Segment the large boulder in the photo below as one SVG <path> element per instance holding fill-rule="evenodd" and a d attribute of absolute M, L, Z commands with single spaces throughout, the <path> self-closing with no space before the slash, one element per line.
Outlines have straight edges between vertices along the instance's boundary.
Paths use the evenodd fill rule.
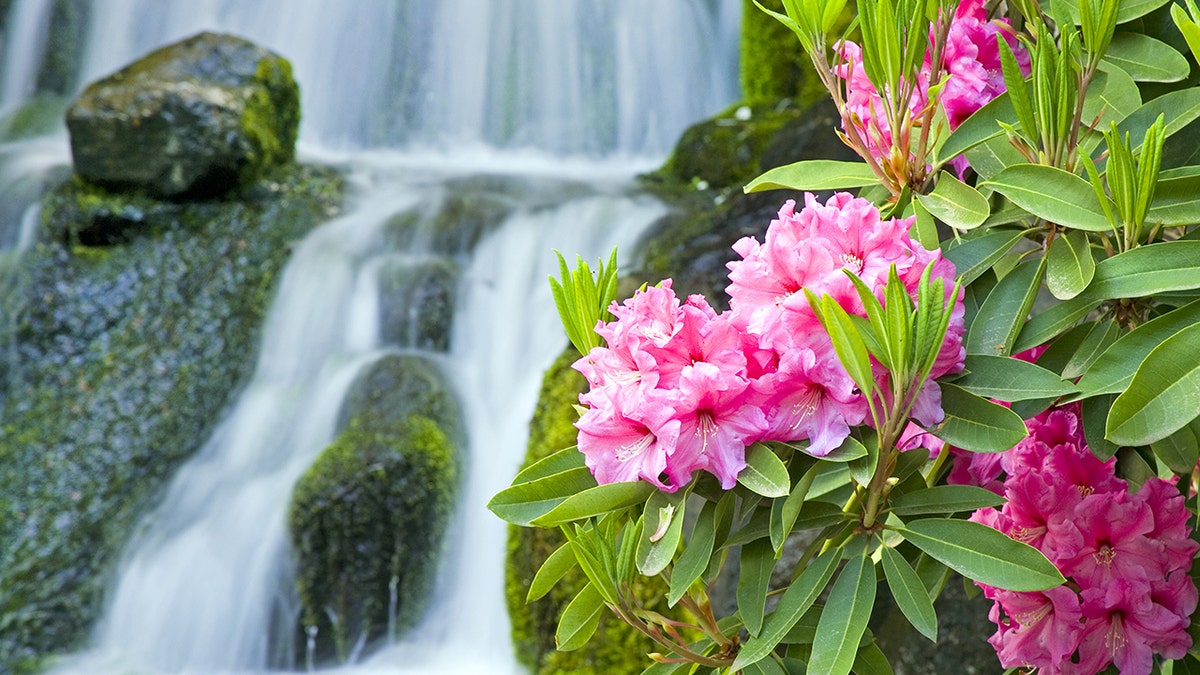
<path fill-rule="evenodd" d="M 208 197 L 254 182 L 266 169 L 292 161 L 299 120 L 299 92 L 287 60 L 251 42 L 229 35 L 202 33 L 152 53 L 117 72 L 89 85 L 67 111 L 66 119 L 76 171 L 89 181 L 110 187 L 139 188 L 164 198 Z"/>
<path fill-rule="evenodd" d="M 414 355 L 390 354 L 367 366 L 351 385 L 339 415 L 339 435 L 306 472 L 294 489 L 289 518 L 290 535 L 296 555 L 297 587 L 302 607 L 301 626 L 295 627 L 304 635 L 315 631 L 314 659 L 323 663 L 346 662 L 359 649 L 370 649 L 386 637 L 396 637 L 417 623 L 428 606 L 444 534 L 458 494 L 463 434 L 460 409 L 438 369 L 425 358 Z"/>
<path fill-rule="evenodd" d="M 173 203 L 139 199 L 135 208 L 128 199 L 73 178 L 43 197 L 43 226 L 60 233 L 123 213 L 142 224 L 102 248 L 47 235 L 21 258 L 13 286 L 0 300 L 6 318 L 0 350 L 8 361 L 8 394 L 0 411 L 0 673 L 18 672 L 38 657 L 77 647 L 99 613 L 105 584 L 141 513 L 158 498 L 178 467 L 201 447 L 254 365 L 262 323 L 292 244 L 337 211 L 342 181 L 330 170 L 291 165 L 243 192 L 240 201 Z"/>

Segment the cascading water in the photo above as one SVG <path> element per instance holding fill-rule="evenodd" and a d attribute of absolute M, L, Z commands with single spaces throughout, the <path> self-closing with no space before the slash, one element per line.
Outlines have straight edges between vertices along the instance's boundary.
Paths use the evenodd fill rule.
<path fill-rule="evenodd" d="M 631 242 L 665 207 L 631 189 L 633 172 L 656 164 L 685 126 L 733 99 L 735 53 L 729 23 L 741 8 L 738 0 L 446 0 L 436 3 L 297 0 L 105 0 L 90 6 L 90 33 L 80 83 L 111 71 L 152 48 L 204 29 L 239 33 L 290 58 L 303 94 L 302 155 L 342 163 L 354 188 L 345 215 L 315 230 L 294 252 L 267 320 L 256 373 L 200 453 L 183 468 L 124 556 L 91 651 L 61 663 L 61 673 L 262 671 L 272 664 L 271 616 L 294 611 L 284 515 L 293 483 L 332 438 L 342 395 L 359 367 L 400 346 L 381 340 L 377 273 L 398 258 L 420 257 L 420 251 L 391 249 L 384 231 L 399 212 L 428 213 L 465 176 L 497 172 L 538 187 L 536 200 L 515 189 L 512 212 L 464 258 L 449 353 L 430 355 L 448 375 L 462 404 L 469 439 L 461 503 L 449 530 L 445 559 L 428 613 L 416 629 L 349 671 L 368 673 L 515 673 L 502 590 L 505 526 L 483 508 L 488 498 L 506 484 L 521 460 L 541 373 L 564 344 L 545 278 L 556 270 L 552 248 L 594 259 Z M 6 27 L 18 16 L 34 15 L 41 6 L 36 0 L 15 0 Z M 61 136 L 51 142 L 59 165 L 66 157 Z M 18 237 L 5 235 L 0 248 L 15 249 Z M 6 54 L 18 46 L 6 36 Z"/>

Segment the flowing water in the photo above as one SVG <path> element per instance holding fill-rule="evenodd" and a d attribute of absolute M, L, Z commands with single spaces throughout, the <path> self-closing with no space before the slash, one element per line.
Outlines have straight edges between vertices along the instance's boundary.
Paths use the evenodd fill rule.
<path fill-rule="evenodd" d="M 301 155 L 343 166 L 351 189 L 345 214 L 313 231 L 293 253 L 267 319 L 255 373 L 198 455 L 184 466 L 123 557 L 90 651 L 62 662 L 61 673 L 255 672 L 266 669 L 294 646 L 272 639 L 272 621 L 297 615 L 284 516 L 292 484 L 332 438 L 342 395 L 362 365 L 412 344 L 381 338 L 379 273 L 397 262 L 420 264 L 427 251 L 395 248 L 387 232 L 398 214 L 413 213 L 430 223 L 447 196 L 471 176 L 499 174 L 512 210 L 471 249 L 463 250 L 449 351 L 424 353 L 445 371 L 463 407 L 468 439 L 461 503 L 452 521 L 430 609 L 415 630 L 343 671 L 359 673 L 516 673 L 503 598 L 504 525 L 483 508 L 489 496 L 505 486 L 520 462 L 542 371 L 565 344 L 545 279 L 556 270 L 553 249 L 595 260 L 616 246 L 627 247 L 666 207 L 634 190 L 632 176 L 660 161 L 686 125 L 720 108 L 734 97 L 737 0 L 445 0 L 436 3 L 312 0 L 95 0 L 80 83 L 109 72 L 150 49 L 203 29 L 239 33 L 291 58 L 302 89 Z M 5 25 L 2 107 L 13 109 L 36 71 L 35 45 L 45 36 L 45 1 L 15 0 Z M 68 159 L 62 132 L 50 138 L 0 145 L 0 173 L 6 185 L 36 185 Z M 0 189 L 0 267 L 29 245 L 36 216 L 36 187 L 13 197 Z"/>

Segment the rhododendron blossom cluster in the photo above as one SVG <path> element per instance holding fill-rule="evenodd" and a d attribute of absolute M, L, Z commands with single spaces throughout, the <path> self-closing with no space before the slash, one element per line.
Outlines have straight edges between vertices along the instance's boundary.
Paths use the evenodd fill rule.
<path fill-rule="evenodd" d="M 937 95 L 937 101 L 944 111 L 951 130 L 955 129 L 972 114 L 1005 91 L 998 39 L 1004 39 L 1013 50 L 1023 74 L 1028 75 L 1030 68 L 1029 53 L 1017 40 L 1015 33 L 1006 19 L 988 20 L 983 0 L 967 0 L 958 5 L 948 30 L 947 41 L 941 58 L 946 77 Z M 845 81 L 845 113 L 842 128 L 849 121 L 863 141 L 872 157 L 884 164 L 893 153 L 893 132 L 885 114 L 885 105 L 879 92 L 867 76 L 859 45 L 845 40 L 837 48 L 841 63 L 834 68 L 834 74 Z M 931 54 L 927 53 L 906 112 L 911 123 L 919 120 L 929 103 L 929 92 L 934 70 Z M 965 160 L 960 160 L 958 169 L 965 169 Z M 899 157 L 891 160 L 904 162 L 909 158 Z"/>
<path fill-rule="evenodd" d="M 1004 667 L 1037 667 L 1041 673 L 1094 674 L 1115 663 L 1122 674 L 1150 674 L 1155 653 L 1171 659 L 1184 657 L 1192 642 L 1186 630 L 1197 604 L 1197 590 L 1188 573 L 1199 544 L 1190 539 L 1185 500 L 1172 482 L 1150 477 L 1135 493 L 1115 473 L 1116 460 L 1099 461 L 1087 447 L 1077 405 L 1050 409 L 1026 423 L 1031 434 L 1015 448 L 1004 454 L 996 470 L 1007 474 L 1002 486 L 1007 503 L 1000 509 L 980 509 L 972 518 L 1039 549 L 1068 578 L 1068 584 L 1038 592 L 1015 592 L 982 585 L 986 597 L 995 601 L 990 617 L 999 628 L 990 639 Z M 977 476 L 992 481 L 996 476 Z"/>
<path fill-rule="evenodd" d="M 699 294 L 680 301 L 668 279 L 609 309 L 616 320 L 596 326 L 608 346 L 594 348 L 573 366 L 585 375 L 591 389 L 579 398 L 588 408 L 577 423 L 579 447 L 599 483 L 642 479 L 670 492 L 689 482 L 698 469 L 714 474 L 725 489 L 732 488 L 745 463 L 745 447 L 757 441 L 808 441 L 807 452 L 819 458 L 839 447 L 854 427 L 867 421 L 867 402 L 837 358 L 831 340 L 809 305 L 804 290 L 834 298 L 848 313 L 866 316 L 859 296 L 846 272 L 852 272 L 881 298 L 892 268 L 915 300 L 922 273 L 930 266 L 930 278 L 941 278 L 950 297 L 955 267 L 937 251 L 928 251 L 908 235 L 913 219 L 883 219 L 871 202 L 839 192 L 822 205 L 810 194 L 799 214 L 789 199 L 769 226 L 763 242 L 747 237 L 733 245 L 742 259 L 729 263 L 731 309 L 718 315 Z M 918 394 L 912 415 L 925 426 L 942 419 L 939 388 L 931 379 L 962 368 L 963 304 L 959 298 L 930 378 Z M 885 381 L 888 372 L 878 367 L 877 378 Z"/>

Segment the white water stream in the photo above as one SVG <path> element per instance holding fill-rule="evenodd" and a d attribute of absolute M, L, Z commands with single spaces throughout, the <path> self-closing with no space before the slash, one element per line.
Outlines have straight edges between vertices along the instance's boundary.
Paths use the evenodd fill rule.
<path fill-rule="evenodd" d="M 272 615 L 295 613 L 285 515 L 292 484 L 332 438 L 342 394 L 362 365 L 397 347 L 380 341 L 376 278 L 384 259 L 421 252 L 392 250 L 383 232 L 393 215 L 424 209 L 460 177 L 497 172 L 545 187 L 532 202 L 515 193 L 512 213 L 463 262 L 449 353 L 429 354 L 444 370 L 462 404 L 469 439 L 461 502 L 451 524 L 433 601 L 422 623 L 396 643 L 343 670 L 349 673 L 514 673 L 520 670 L 513 660 L 502 590 L 505 525 L 483 508 L 489 497 L 508 483 L 520 462 L 542 372 L 565 344 L 545 279 L 557 270 L 552 249 L 594 260 L 619 245 L 625 252 L 641 230 L 665 211 L 661 203 L 632 193 L 632 175 L 658 163 L 686 125 L 718 109 L 733 97 L 735 45 L 730 38 L 739 0 L 443 0 L 436 2 L 280 0 L 94 0 L 82 82 L 109 72 L 150 49 L 203 29 L 234 31 L 291 58 L 303 95 L 302 155 L 343 165 L 353 190 L 345 214 L 313 231 L 294 251 L 267 319 L 255 374 L 199 454 L 184 466 L 123 557 L 91 650 L 63 661 L 55 672 L 69 674 L 264 672 L 282 646 L 270 644 Z M 3 81 L 30 81 L 37 64 L 5 62 Z M 26 15 L 41 7 L 33 0 L 16 0 L 8 18 Z M 0 248 L 23 248 L 30 237 L 23 233 Z M 50 140 L 61 162 L 65 138 Z"/>

